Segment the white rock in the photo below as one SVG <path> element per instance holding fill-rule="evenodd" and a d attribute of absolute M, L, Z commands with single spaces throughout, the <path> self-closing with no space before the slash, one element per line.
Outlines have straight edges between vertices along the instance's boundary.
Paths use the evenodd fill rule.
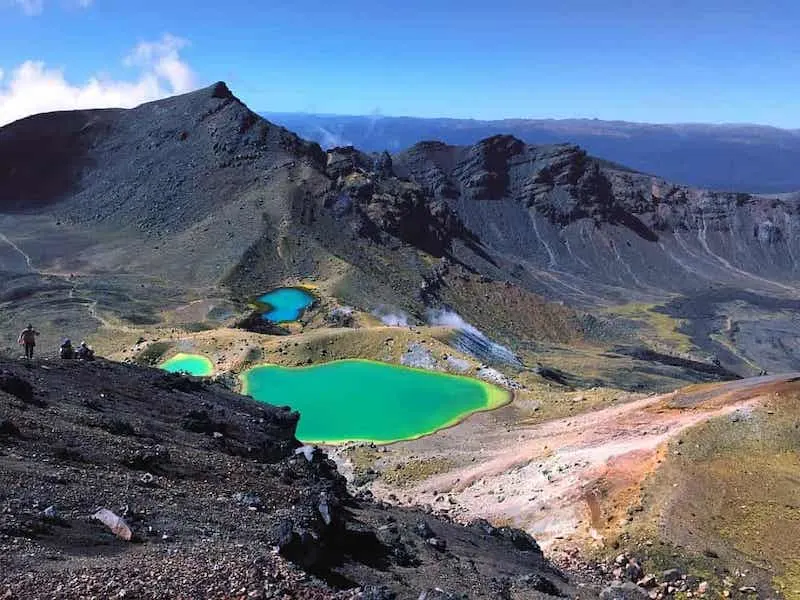
<path fill-rule="evenodd" d="M 107 509 L 104 508 L 97 511 L 93 516 L 93 518 L 100 521 L 110 529 L 118 537 L 126 541 L 130 541 L 132 537 L 132 532 L 129 526 L 123 519 Z"/>
<path fill-rule="evenodd" d="M 295 450 L 295 455 L 303 454 L 308 462 L 312 462 L 314 453 L 316 449 L 314 446 L 309 445 L 305 445 L 300 447 Z"/>

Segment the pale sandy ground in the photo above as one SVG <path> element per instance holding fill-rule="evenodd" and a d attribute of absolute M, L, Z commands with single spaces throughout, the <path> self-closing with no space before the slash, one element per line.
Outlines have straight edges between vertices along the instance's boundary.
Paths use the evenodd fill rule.
<path fill-rule="evenodd" d="M 531 533 L 545 549 L 552 550 L 601 541 L 605 531 L 623 524 L 628 509 L 637 503 L 639 488 L 644 478 L 656 467 L 667 442 L 688 428 L 710 418 L 748 409 L 769 393 L 770 386 L 787 381 L 798 374 L 746 379 L 730 383 L 695 386 L 673 393 L 636 400 L 571 417 L 531 425 L 501 426 L 501 419 L 511 417 L 512 407 L 474 417 L 456 427 L 421 440 L 392 445 L 385 455 L 417 460 L 435 456 L 450 457 L 460 466 L 400 490 L 378 479 L 371 490 L 377 496 L 411 504 L 427 503 L 461 521 L 482 517 L 495 522 L 522 527 Z"/>

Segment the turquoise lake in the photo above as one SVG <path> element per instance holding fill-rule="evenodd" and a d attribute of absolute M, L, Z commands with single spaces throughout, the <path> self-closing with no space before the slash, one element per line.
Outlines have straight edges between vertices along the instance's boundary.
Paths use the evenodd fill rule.
<path fill-rule="evenodd" d="M 304 442 L 337 444 L 352 441 L 369 441 L 383 443 L 416 438 L 455 424 L 475 412 L 494 409 L 510 401 L 511 395 L 504 390 L 480 380 L 365 360 L 342 360 L 309 367 L 289 368 L 273 365 L 256 366 L 242 373 L 243 392 L 257 400 L 276 405 L 288 405 L 301 413 L 296 436 Z"/>
<path fill-rule="evenodd" d="M 160 368 L 166 371 L 176 373 L 184 372 L 194 376 L 203 377 L 212 375 L 214 371 L 214 367 L 212 361 L 205 356 L 193 354 L 178 353 L 160 365 Z"/>
<path fill-rule="evenodd" d="M 302 315 L 303 311 L 313 304 L 314 298 L 310 293 L 298 288 L 279 288 L 268 293 L 258 298 L 258 301 L 269 306 L 269 310 L 262 315 L 263 319 L 278 323 L 295 321 Z"/>

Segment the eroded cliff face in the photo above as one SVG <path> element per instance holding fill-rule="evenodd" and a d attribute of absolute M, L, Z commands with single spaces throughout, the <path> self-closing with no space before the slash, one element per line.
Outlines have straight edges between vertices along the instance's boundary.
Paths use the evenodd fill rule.
<path fill-rule="evenodd" d="M 800 256 L 800 239 L 795 234 L 800 218 L 796 201 L 709 191 L 674 185 L 656 177 L 638 173 L 593 158 L 574 145 L 531 147 L 509 136 L 495 136 L 466 149 L 437 143 L 420 143 L 395 158 L 395 171 L 413 180 L 434 197 L 447 202 L 483 245 L 528 271 L 546 270 L 558 279 L 581 278 L 587 290 L 571 290 L 563 285 L 549 292 L 589 304 L 626 295 L 645 296 L 655 291 L 674 292 L 703 289 L 713 285 L 752 286 L 778 293 L 791 292 L 797 276 L 796 256 Z"/>
<path fill-rule="evenodd" d="M 380 242 L 386 242 L 385 236 L 392 236 L 435 257 L 441 257 L 449 253 L 455 239 L 469 240 L 469 234 L 455 213 L 443 200 L 431 199 L 421 186 L 409 181 L 402 181 L 395 177 L 391 157 L 386 153 L 373 157 L 363 154 L 352 148 L 336 148 L 328 152 L 327 173 L 331 179 L 333 191 L 325 202 L 338 218 L 350 216 L 356 220 L 354 227 L 362 235 Z"/>
<path fill-rule="evenodd" d="M 770 197 L 709 191 L 678 185 L 588 156 L 577 145 L 528 146 L 509 136 L 495 136 L 468 148 L 429 142 L 421 143 L 394 157 L 394 171 L 418 184 L 435 199 L 446 202 L 492 260 L 458 252 L 456 258 L 487 276 L 507 281 L 547 297 L 590 310 L 615 306 L 646 306 L 683 322 L 681 332 L 689 336 L 700 353 L 742 373 L 758 372 L 757 364 L 776 370 L 800 369 L 800 348 L 796 342 L 798 325 L 793 315 L 800 305 L 796 299 L 800 250 L 800 205 L 794 197 Z"/>

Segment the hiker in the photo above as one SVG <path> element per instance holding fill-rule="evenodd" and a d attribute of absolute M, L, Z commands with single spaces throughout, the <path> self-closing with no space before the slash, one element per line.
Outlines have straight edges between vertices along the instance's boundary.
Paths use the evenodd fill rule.
<path fill-rule="evenodd" d="M 33 358 L 34 348 L 36 344 L 35 337 L 39 335 L 38 331 L 34 330 L 32 324 L 29 324 L 20 334 L 17 344 L 24 345 L 25 352 L 25 356 L 28 360 Z"/>
<path fill-rule="evenodd" d="M 94 351 L 89 347 L 85 341 L 82 341 L 76 353 L 76 357 L 80 360 L 85 360 L 89 361 L 94 360 Z"/>
<path fill-rule="evenodd" d="M 71 359 L 75 358 L 75 352 L 70 339 L 66 337 L 63 341 L 59 349 L 59 355 L 61 359 Z"/>

